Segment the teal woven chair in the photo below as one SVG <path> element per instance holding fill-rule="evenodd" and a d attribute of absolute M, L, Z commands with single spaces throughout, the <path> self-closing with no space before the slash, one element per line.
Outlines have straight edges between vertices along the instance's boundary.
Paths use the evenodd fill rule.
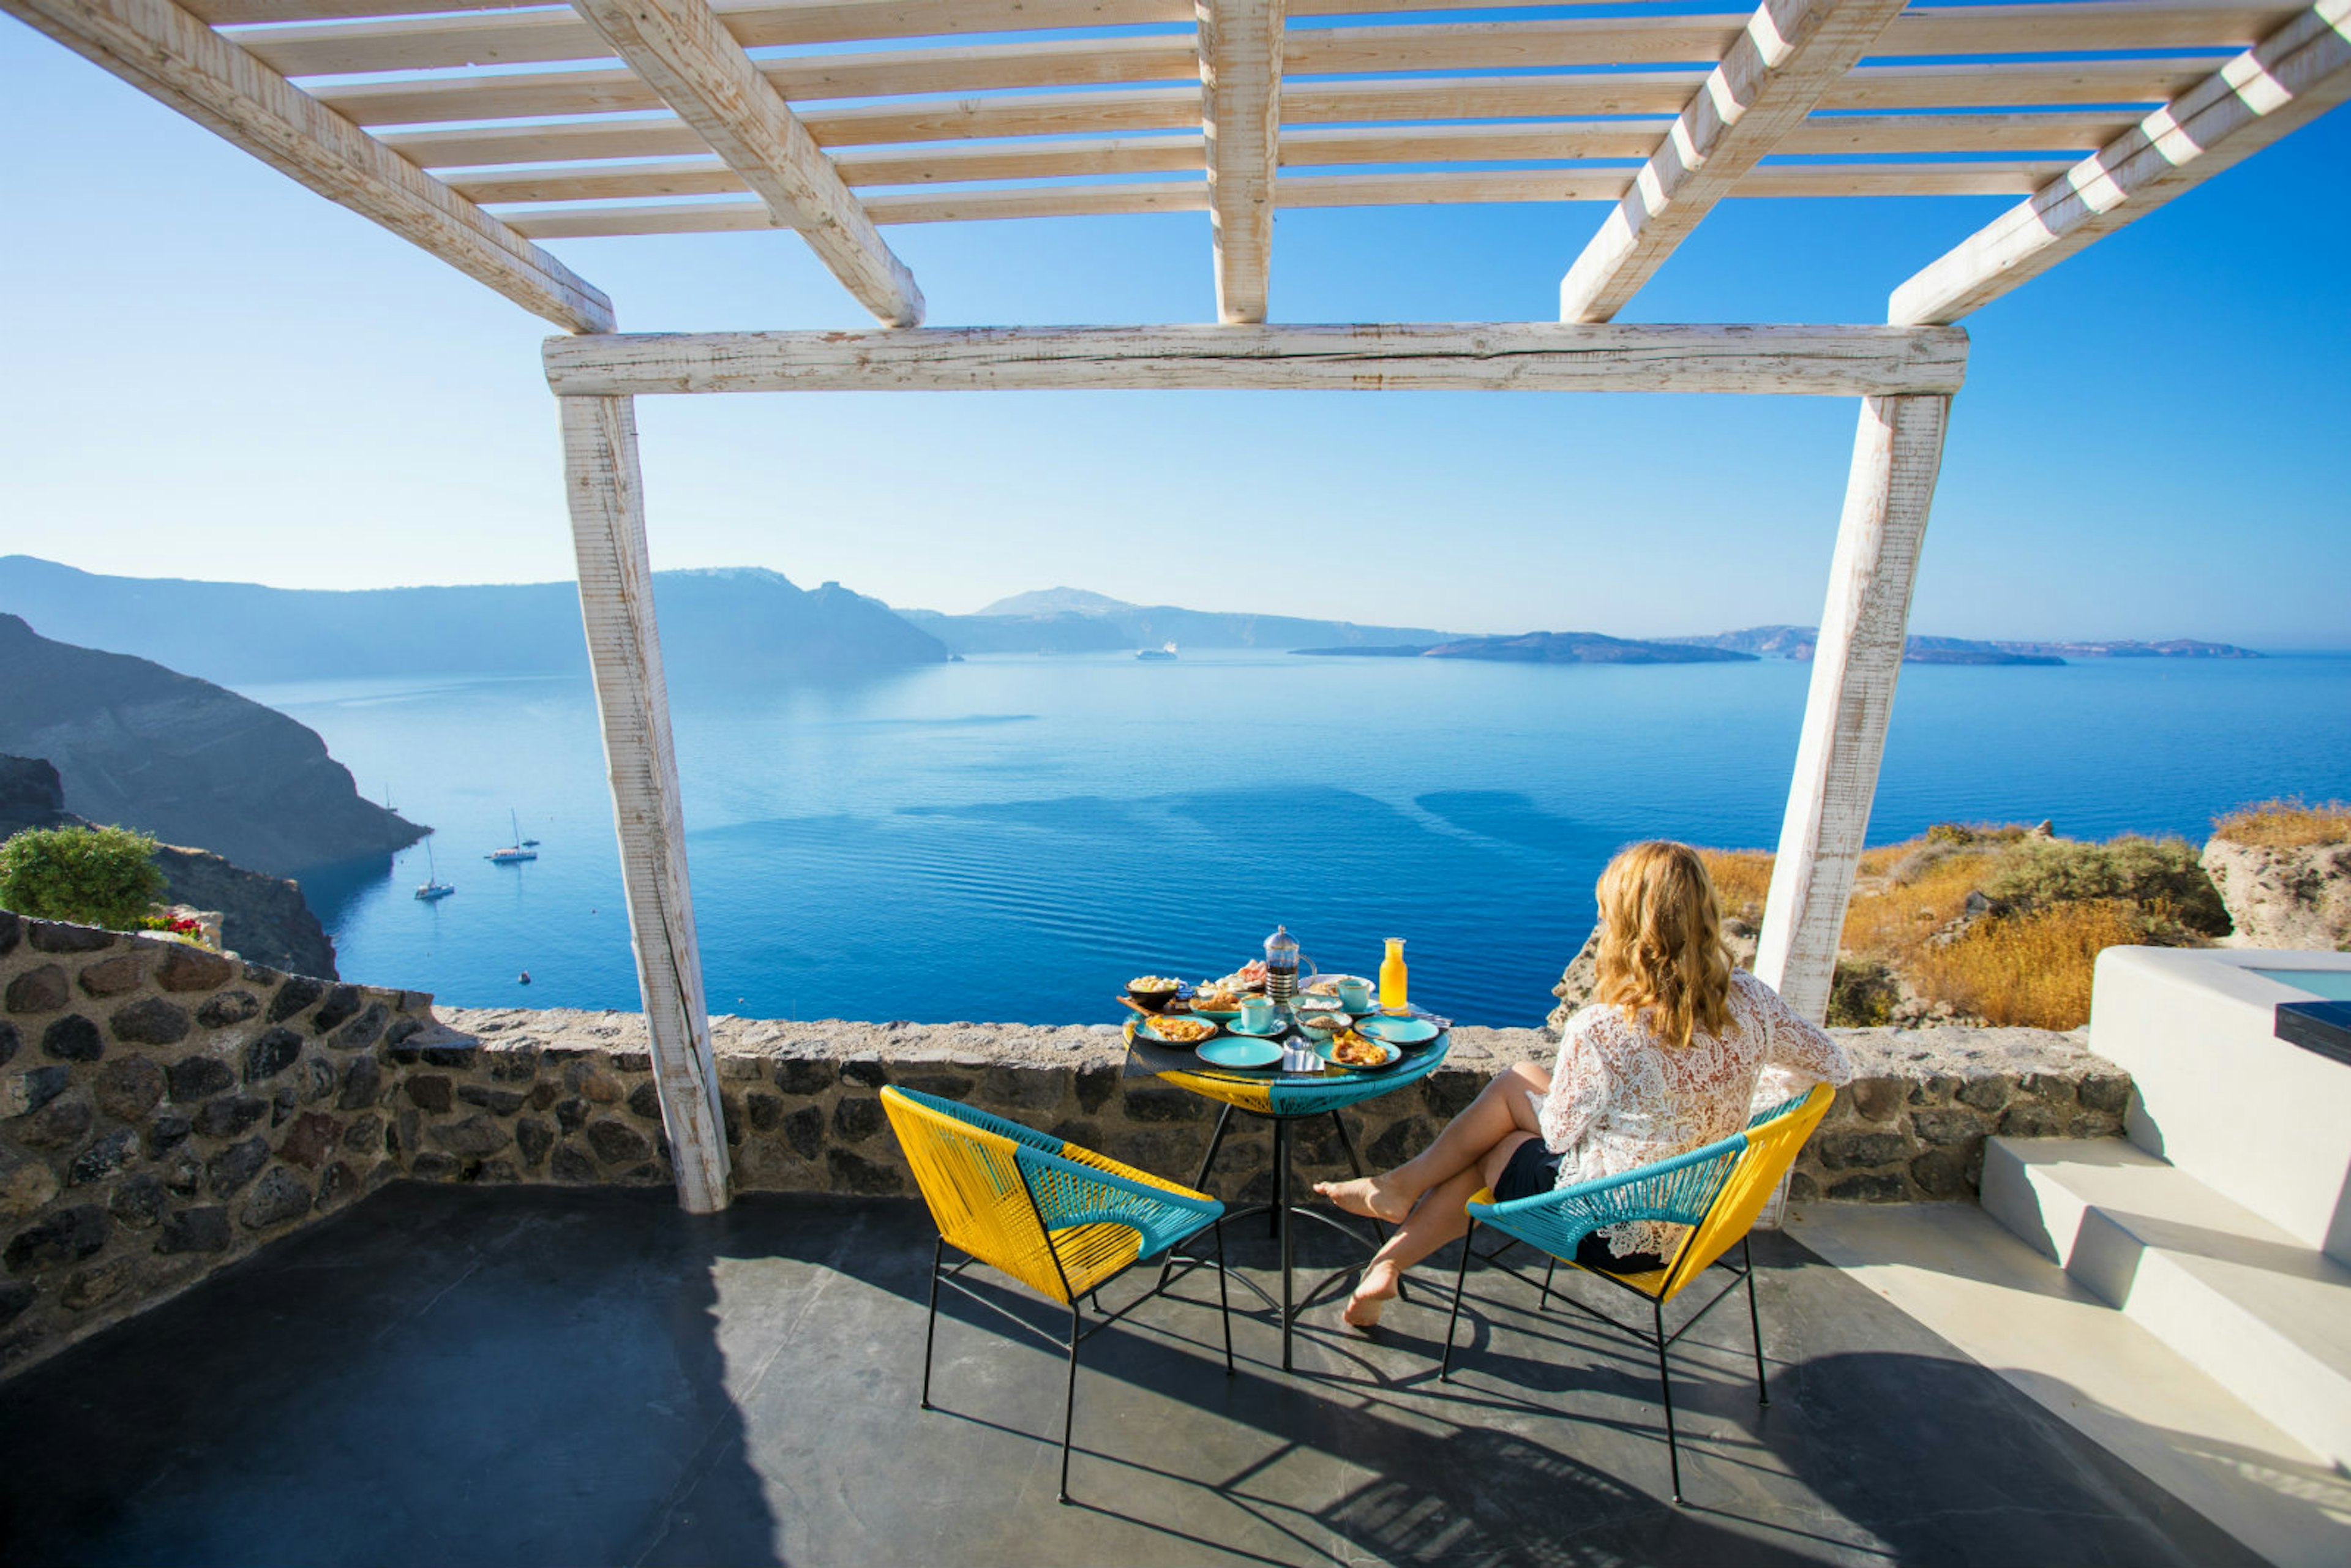
<path fill-rule="evenodd" d="M 1136 1300 L 1085 1327 L 1079 1303 L 1090 1296 L 1100 1313 L 1100 1289 L 1139 1262 L 1165 1252 L 1172 1265 L 1178 1244 L 1213 1228 L 1228 1376 L 1234 1371 L 1219 1201 L 1020 1124 L 950 1101 L 892 1086 L 880 1097 L 939 1230 L 930 1282 L 921 1407 L 928 1410 L 939 1289 L 944 1283 L 1034 1333 L 1034 1327 L 966 1285 L 959 1277 L 974 1261 L 984 1263 L 1069 1308 L 1071 1317 L 1059 1501 L 1066 1503 L 1080 1343 L 1165 1291 L 1167 1273 Z M 948 1268 L 944 1253 L 951 1245 L 966 1257 Z M 1185 1259 L 1186 1274 L 1206 1260 Z"/>
<path fill-rule="evenodd" d="M 1593 1232 L 1631 1222 L 1657 1221 L 1687 1228 L 1665 1266 L 1635 1274 L 1584 1270 L 1644 1301 L 1652 1310 L 1646 1332 L 1562 1291 L 1561 1300 L 1656 1353 L 1668 1445 L 1674 1503 L 1682 1502 L 1667 1354 L 1670 1346 L 1743 1283 L 1747 1288 L 1760 1404 L 1769 1401 L 1748 1233 L 1834 1095 L 1825 1083 L 1753 1119 L 1746 1132 L 1633 1171 L 1499 1204 L 1483 1191 L 1466 1206 L 1472 1224 L 1464 1242 L 1440 1375 L 1448 1382 L 1469 1262 L 1477 1260 L 1533 1283 L 1499 1259 L 1517 1243 L 1531 1246 L 1550 1260 L 1541 1281 L 1541 1306 L 1548 1309 L 1557 1267 L 1583 1268 L 1573 1259 L 1579 1245 Z M 1665 1327 L 1665 1306 L 1708 1268 L 1719 1264 L 1730 1280 L 1669 1335 Z M 1475 1255 L 1474 1245 L 1480 1226 L 1500 1231 L 1509 1240 L 1490 1254 Z M 1740 1262 L 1727 1261 L 1731 1246 L 1739 1248 Z"/>

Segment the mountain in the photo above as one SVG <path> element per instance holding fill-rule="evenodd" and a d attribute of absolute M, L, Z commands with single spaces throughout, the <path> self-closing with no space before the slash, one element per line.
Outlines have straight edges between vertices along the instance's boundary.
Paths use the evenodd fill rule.
<path fill-rule="evenodd" d="M 1413 656 L 1521 663 L 1657 664 L 1753 661 L 1752 653 L 1677 642 L 1656 643 L 1613 638 L 1597 633 L 1535 632 L 1520 635 L 1456 639 L 1424 646 L 1402 645 L 1311 648 L 1296 650 L 1299 653 L 1321 656 Z"/>
<path fill-rule="evenodd" d="M 1426 645 L 1447 641 L 1451 634 L 1431 629 L 1366 626 L 1350 622 L 1301 617 L 1196 611 L 1170 606 L 1140 606 L 1081 590 L 1063 587 L 1013 595 L 968 616 L 908 609 L 898 613 L 937 636 L 956 653 L 1091 653 L 1155 647 L 1169 641 L 1192 648 L 1249 648 L 1285 652 L 1314 644 L 1358 645 L 1405 643 Z"/>
<path fill-rule="evenodd" d="M 570 582 L 336 591 L 273 589 L 252 584 L 106 577 L 26 556 L 0 557 L 0 610 L 20 614 L 55 638 L 152 659 L 205 679 L 235 684 L 415 674 L 585 674 L 588 666 L 576 587 Z M 666 668 L 683 679 L 899 666 L 944 662 L 947 649 L 880 603 L 830 582 L 810 591 L 763 568 L 655 572 L 653 581 Z"/>
<path fill-rule="evenodd" d="M 334 948 L 296 883 L 244 869 L 210 852 L 162 844 L 152 858 L 165 878 L 164 902 L 220 913 L 223 946 L 245 959 L 291 973 L 328 979 L 339 978 Z M 64 810 L 63 786 L 56 768 L 47 760 L 0 755 L 0 841 L 27 828 L 89 827 L 88 820 Z"/>
<path fill-rule="evenodd" d="M 15 615 L 0 614 L 0 753 L 49 760 L 62 779 L 67 809 L 93 821 L 132 827 L 170 843 L 203 847 L 243 866 L 281 877 L 320 864 L 391 852 L 422 837 L 424 830 L 360 797 L 347 770 L 330 758 L 319 736 L 291 718 L 207 682 L 175 673 L 148 660 L 49 641 Z"/>
<path fill-rule="evenodd" d="M 2245 659 L 2263 656 L 2257 652 L 2229 644 L 2179 639 L 2162 642 L 2040 642 L 1989 641 L 1912 634 L 1906 644 L 1905 663 L 1959 664 L 2060 665 L 2071 659 L 2138 657 L 2210 658 Z M 1812 659 L 1818 632 L 1813 627 L 1768 625 L 1702 636 L 1661 638 L 1664 643 L 1725 649 L 1762 657 L 1779 657 L 1802 661 Z"/>

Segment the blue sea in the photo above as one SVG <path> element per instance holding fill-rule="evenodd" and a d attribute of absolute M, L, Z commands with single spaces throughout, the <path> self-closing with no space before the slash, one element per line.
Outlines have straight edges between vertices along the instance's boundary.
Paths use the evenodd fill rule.
<path fill-rule="evenodd" d="M 1785 663 L 1648 667 L 1561 666 L 1189 652 L 1172 664 L 1121 656 L 997 656 L 846 680 L 673 689 L 693 890 L 711 1009 L 758 1017 L 1074 1022 L 1113 1019 L 1116 988 L 1142 971 L 1200 977 L 1238 967 L 1280 922 L 1323 969 L 1373 970 L 1384 936 L 1405 936 L 1416 1001 L 1468 1022 L 1532 1025 L 1550 1009 L 1549 988 L 1592 926 L 1592 882 L 1617 845 L 1653 835 L 1729 847 L 1776 841 L 1810 667 Z M 584 678 L 253 686 L 247 693 L 316 728 L 368 794 L 436 829 L 430 852 L 455 896 L 419 903 L 428 849 L 303 879 L 350 979 L 428 989 L 447 1004 L 633 1008 L 637 996 L 592 695 Z M 2216 812 L 2259 797 L 2351 794 L 2351 656 L 2233 662 L 2102 661 L 2052 667 L 1908 667 L 1902 675 L 1871 841 L 1908 838 L 1937 821 L 2052 821 L 2068 836 L 2177 832 L 2201 839 Z M 482 857 L 510 840 L 509 810 L 541 845 L 536 862 L 500 868 Z"/>

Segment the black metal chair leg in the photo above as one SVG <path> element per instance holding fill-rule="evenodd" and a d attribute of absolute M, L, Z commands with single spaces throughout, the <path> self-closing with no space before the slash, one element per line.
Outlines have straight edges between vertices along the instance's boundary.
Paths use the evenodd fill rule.
<path fill-rule="evenodd" d="M 1227 1281 L 1226 1261 L 1220 1218 L 1214 1224 L 1217 1247 L 1220 1312 L 1223 1326 L 1228 1377 L 1235 1375 L 1231 1331 L 1229 1301 Z"/>
<path fill-rule="evenodd" d="M 1549 1298 L 1552 1291 L 1557 1260 L 1553 1259 L 1547 1262 L 1545 1277 L 1539 1305 L 1539 1312 L 1547 1312 Z"/>
<path fill-rule="evenodd" d="M 1233 1108 L 1228 1103 L 1221 1110 L 1210 1143 L 1191 1186 L 1196 1191 L 1206 1192 L 1205 1182 L 1227 1132 Z M 1163 1262 L 1153 1293 L 1165 1291 L 1176 1257 L 1172 1247 Z"/>
<path fill-rule="evenodd" d="M 1761 1343 L 1760 1316 L 1757 1306 L 1754 1266 L 1748 1239 L 1742 1238 L 1742 1256 L 1746 1270 L 1746 1288 L 1750 1308 L 1759 1392 L 1759 1405 L 1769 1406 L 1769 1396 L 1764 1359 Z"/>
<path fill-rule="evenodd" d="M 937 1310 L 939 1285 L 943 1263 L 944 1239 L 942 1235 L 935 1243 L 934 1267 L 931 1273 L 928 1320 L 926 1328 L 925 1361 L 919 1408 L 925 1411 L 931 1408 L 929 1394 Z"/>
<path fill-rule="evenodd" d="M 1662 1303 L 1653 1303 L 1653 1319 L 1658 1359 L 1662 1401 L 1668 1437 L 1672 1502 L 1677 1507 L 1683 1502 L 1678 1469 L 1677 1437 L 1671 1398 L 1667 1344 L 1663 1328 Z"/>
<path fill-rule="evenodd" d="M 1477 1222 L 1473 1219 L 1462 1241 L 1463 1252 L 1457 1274 L 1456 1291 L 1447 1326 L 1447 1333 L 1441 1363 L 1440 1381 L 1450 1382 L 1450 1363 L 1466 1281 L 1466 1272 L 1470 1259 Z"/>
<path fill-rule="evenodd" d="M 1069 1369 L 1060 1485 L 1057 1502 L 1069 1504 L 1068 1484 L 1074 1417 L 1074 1393 L 1077 1375 L 1081 1315 L 1076 1303 L 1072 1301 L 1069 1348 Z"/>

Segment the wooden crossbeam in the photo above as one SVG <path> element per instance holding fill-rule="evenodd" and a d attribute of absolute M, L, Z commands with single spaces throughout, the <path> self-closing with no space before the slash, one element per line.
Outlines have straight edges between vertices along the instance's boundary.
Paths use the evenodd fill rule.
<path fill-rule="evenodd" d="M 1889 320 L 1908 324 L 1953 322 L 2042 273 L 2100 238 L 2146 214 L 2351 98 L 2351 0 L 2319 0 L 2259 44 L 1993 222 L 1896 289 L 1889 302 Z"/>
<path fill-rule="evenodd" d="M 925 301 L 910 272 L 883 240 L 869 216 L 778 92 L 766 79 L 704 0 L 573 0 L 574 7 L 775 214 L 779 223 L 798 229 L 820 259 L 879 321 L 891 326 L 920 325 Z"/>
<path fill-rule="evenodd" d="M 1284 0 L 1197 0 L 1198 60 L 1213 254 L 1214 280 L 1219 320 L 1228 323 L 1262 323 L 1267 314 L 1286 15 Z"/>
<path fill-rule="evenodd" d="M 1652 392 L 1887 396 L 1955 392 L 1964 379 L 1968 342 L 1962 329 L 1833 326 L 1586 326 L 1534 322 L 1493 324 L 933 329 L 883 332 L 789 332 L 652 334 L 548 340 L 543 351 L 549 386 L 561 397 L 742 392 L 926 390 L 1253 390 Z"/>
<path fill-rule="evenodd" d="M 386 148 L 169 0 L 0 0 L 1 8 L 327 198 L 368 217 L 549 321 L 572 331 L 610 332 L 615 319 L 607 297 L 513 229 Z"/>
<path fill-rule="evenodd" d="M 1613 319 L 1713 208 L 1757 163 L 1800 127 L 1830 88 L 1842 79 L 1903 8 L 1907 0 L 1765 0 L 1659 144 L 1620 203 L 1587 244 L 1561 282 L 1561 320 L 1600 322 Z"/>

